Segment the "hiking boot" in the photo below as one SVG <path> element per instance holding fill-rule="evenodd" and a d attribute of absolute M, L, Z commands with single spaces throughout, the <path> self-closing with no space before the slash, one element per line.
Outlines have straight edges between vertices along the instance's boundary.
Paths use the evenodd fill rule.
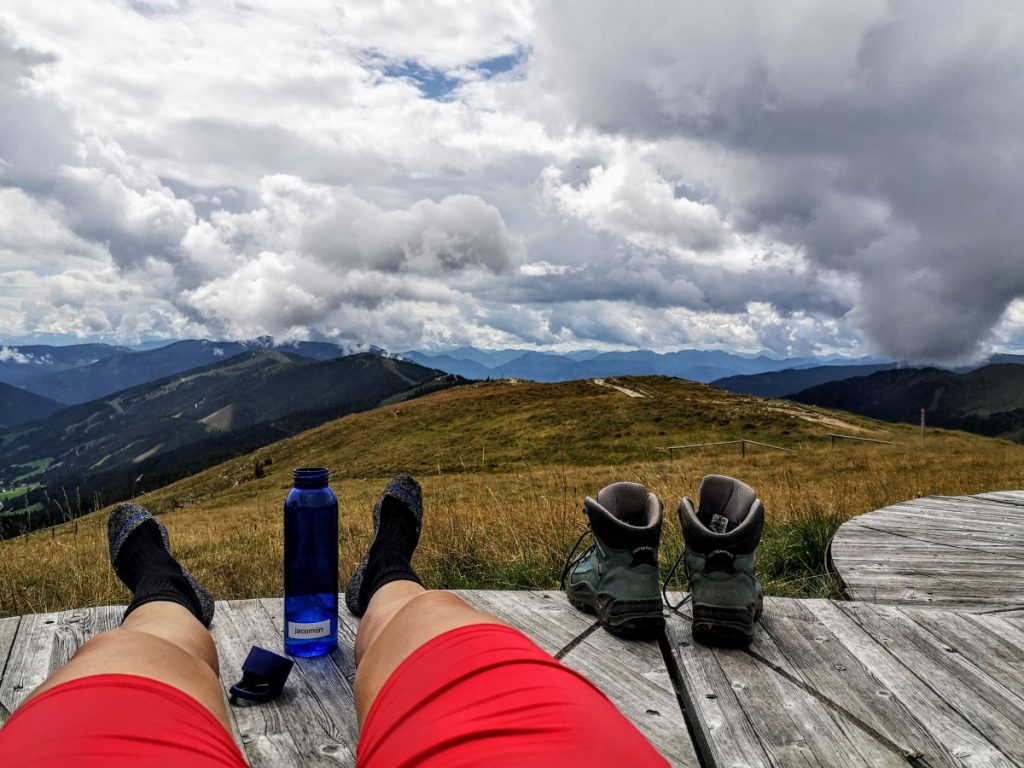
<path fill-rule="evenodd" d="M 695 640 L 708 644 L 734 646 L 747 644 L 753 639 L 755 623 L 762 613 L 763 592 L 755 573 L 755 550 L 760 540 L 764 519 L 763 505 L 752 488 L 734 478 L 718 475 L 706 475 L 700 486 L 699 510 L 695 511 L 692 499 L 684 497 L 678 509 L 685 546 L 683 557 L 692 599 L 692 632 Z"/>
<path fill-rule="evenodd" d="M 656 496 L 637 483 L 619 482 L 603 488 L 595 500 L 587 496 L 584 503 L 594 541 L 593 545 L 574 560 L 567 562 L 562 575 L 562 582 L 570 603 L 579 609 L 595 615 L 606 630 L 621 637 L 652 638 L 664 625 L 658 573 L 658 550 L 663 517 L 663 505 Z"/>

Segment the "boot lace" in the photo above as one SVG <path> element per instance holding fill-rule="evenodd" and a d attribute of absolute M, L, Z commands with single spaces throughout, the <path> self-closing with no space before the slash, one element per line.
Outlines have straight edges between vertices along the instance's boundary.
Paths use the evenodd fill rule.
<path fill-rule="evenodd" d="M 583 540 L 588 534 L 592 534 L 592 529 L 589 525 L 581 534 L 567 555 L 560 577 L 560 588 L 564 590 L 567 576 L 571 569 L 590 553 L 594 550 L 595 546 L 592 544 L 586 549 L 573 559 L 573 557 Z"/>
<path fill-rule="evenodd" d="M 684 559 L 685 549 L 679 555 L 671 567 L 662 585 L 662 595 L 664 604 L 672 610 L 677 610 L 687 603 L 692 598 L 692 592 L 687 594 L 674 605 L 668 597 L 668 589 L 680 566 Z"/>

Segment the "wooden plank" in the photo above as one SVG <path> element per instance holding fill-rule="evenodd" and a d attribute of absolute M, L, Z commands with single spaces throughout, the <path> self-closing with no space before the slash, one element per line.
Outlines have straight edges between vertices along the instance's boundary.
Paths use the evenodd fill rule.
<path fill-rule="evenodd" d="M 932 765 L 958 766 L 962 763 L 942 749 L 936 738 L 917 721 L 911 709 L 889 693 L 870 668 L 859 662 L 805 606 L 811 601 L 787 601 L 800 607 L 794 611 L 779 601 L 768 600 L 759 633 L 749 649 L 714 649 L 694 644 L 690 638 L 688 617 L 674 615 L 670 628 L 685 683 L 695 687 L 688 693 L 699 723 L 698 732 L 707 751 L 705 761 L 713 765 L 759 764 L 858 765 L 907 765 L 908 757 L 927 749 Z M 744 733 L 749 725 L 765 753 L 758 757 L 755 746 Z M 713 662 L 717 662 L 721 675 L 717 674 Z"/>
<path fill-rule="evenodd" d="M 694 643 L 689 635 L 689 622 L 673 611 L 667 618 L 666 632 L 672 656 L 678 668 L 679 692 L 686 715 L 705 764 L 711 766 L 747 766 L 751 768 L 777 765 L 764 746 L 753 724 L 735 696 L 733 684 L 725 675 L 716 657 L 716 653 Z"/>
<path fill-rule="evenodd" d="M 256 706 L 235 706 L 230 708 L 234 719 L 240 744 L 254 768 L 279 765 L 354 766 L 358 733 L 350 671 L 345 668 L 352 664 L 352 650 L 343 646 L 334 653 L 314 659 L 297 659 L 284 692 L 277 700 Z M 283 641 L 283 600 L 277 599 L 218 602 L 216 618 L 211 628 L 221 656 L 222 681 L 226 688 L 240 677 L 242 665 L 251 647 L 257 645 L 281 654 Z"/>
<path fill-rule="evenodd" d="M 561 658 L 564 664 L 580 673 L 597 686 L 672 765 L 696 768 L 700 765 L 672 681 L 657 643 L 621 640 L 600 629 L 590 634 Z"/>
<path fill-rule="evenodd" d="M 932 633 L 897 608 L 825 601 L 799 601 L 815 618 L 811 622 L 769 602 L 759 632 L 748 650 L 711 649 L 693 644 L 685 616 L 673 615 L 669 629 L 688 708 L 696 715 L 696 730 L 708 765 L 965 765 L 1019 765 L 1024 747 L 1024 701 L 1017 695 L 1021 654 L 1024 622 L 975 616 L 950 618 L 946 634 L 965 640 L 974 637 L 978 660 L 957 658 Z M 945 614 L 933 611 L 914 611 L 941 627 Z M 1001 624 L 1005 634 L 992 633 L 986 624 Z"/>
<path fill-rule="evenodd" d="M 913 670 L 925 682 L 936 698 L 948 704 L 968 722 L 975 726 L 992 745 L 1012 761 L 1024 764 L 1024 701 L 961 654 L 920 629 L 906 614 L 892 606 L 871 606 L 861 603 L 841 603 L 836 606 L 906 668 Z"/>
<path fill-rule="evenodd" d="M 831 712 L 837 725 L 845 730 L 867 764 L 902 763 L 908 755 L 929 754 L 929 765 L 957 766 L 959 762 L 945 752 L 936 739 L 925 731 L 905 704 L 896 695 L 880 695 L 883 691 L 891 693 L 884 682 L 856 657 L 814 616 L 811 621 L 781 620 L 761 621 L 761 631 L 750 648 L 752 654 L 776 665 L 780 671 L 804 686 Z M 764 649 L 770 644 L 780 659 L 774 659 Z"/>
<path fill-rule="evenodd" d="M 1015 491 L 1006 491 L 977 494 L 976 497 L 984 500 L 997 502 L 1011 505 L 1024 507 L 1024 491 L 1017 490 Z"/>
<path fill-rule="evenodd" d="M 16 634 L 21 621 L 21 617 L 0 618 L 0 685 L 3 680 Z M 0 699 L 0 727 L 4 724 L 11 714 Z"/>
<path fill-rule="evenodd" d="M 939 612 L 919 609 L 904 609 L 902 613 L 930 633 L 941 643 L 945 644 L 947 652 L 961 654 L 983 672 L 1013 693 L 1024 702 L 1024 633 L 1014 638 L 999 626 L 997 619 L 943 611 Z"/>
<path fill-rule="evenodd" d="M 831 550 L 833 562 L 851 597 L 861 600 L 982 612 L 1001 610 L 1012 612 L 1024 611 L 1024 594 L 1018 586 L 1024 578 L 1024 490 L 955 497 L 931 496 L 904 502 L 859 516 L 841 525 L 834 538 Z"/>
<path fill-rule="evenodd" d="M 926 735 L 926 741 L 911 746 L 925 758 L 917 762 L 927 765 L 929 760 L 940 758 L 928 749 L 928 743 L 939 742 L 943 754 L 972 765 L 1009 765 L 1013 762 L 990 741 L 982 730 L 955 707 L 955 702 L 947 701 L 928 684 L 931 671 L 928 667 L 916 668 L 909 667 L 890 651 L 891 638 L 872 635 L 839 608 L 845 604 L 829 601 L 813 601 L 815 615 L 845 649 L 878 680 L 885 683 L 878 688 L 878 697 L 897 697 L 914 717 Z M 874 607 L 857 604 L 867 609 Z"/>
<path fill-rule="evenodd" d="M 911 521 L 921 522 L 936 530 L 953 530 L 979 522 L 984 524 L 974 530 L 988 531 L 997 536 L 1003 528 L 1020 529 L 1024 508 L 1019 506 L 981 501 L 969 498 L 955 497 L 936 498 L 932 497 L 902 502 L 881 509 L 871 515 L 890 524 Z"/>

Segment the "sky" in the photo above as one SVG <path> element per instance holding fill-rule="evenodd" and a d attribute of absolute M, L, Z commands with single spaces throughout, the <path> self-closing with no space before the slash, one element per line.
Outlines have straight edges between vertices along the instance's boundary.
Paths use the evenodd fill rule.
<path fill-rule="evenodd" d="M 1024 351 L 1024 22 L 1014 2 L 613 2 L 589 0 L 477 2 L 279 2 L 275 0 L 91 0 L 87 4 L 6 0 L 0 10 L 0 343 L 100 341 L 128 344 L 153 338 L 323 339 L 403 350 L 467 346 L 556 350 L 717 348 L 778 355 L 879 354 L 910 361 L 965 362 L 995 351 Z"/>

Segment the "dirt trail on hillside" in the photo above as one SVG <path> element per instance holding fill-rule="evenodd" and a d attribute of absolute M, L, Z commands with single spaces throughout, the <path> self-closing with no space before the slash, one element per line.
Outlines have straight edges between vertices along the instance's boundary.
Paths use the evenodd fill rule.
<path fill-rule="evenodd" d="M 637 398 L 643 398 L 650 397 L 650 394 L 633 389 L 627 388 L 619 385 L 607 383 L 605 379 L 598 379 L 593 379 L 593 383 L 597 385 L 614 389 L 630 397 Z"/>
<path fill-rule="evenodd" d="M 872 433 L 878 430 L 871 430 L 834 417 L 800 409 L 795 407 L 769 404 L 767 408 L 772 411 L 796 417 L 811 422 L 821 424 L 839 429 L 843 429 L 863 433 Z"/>

